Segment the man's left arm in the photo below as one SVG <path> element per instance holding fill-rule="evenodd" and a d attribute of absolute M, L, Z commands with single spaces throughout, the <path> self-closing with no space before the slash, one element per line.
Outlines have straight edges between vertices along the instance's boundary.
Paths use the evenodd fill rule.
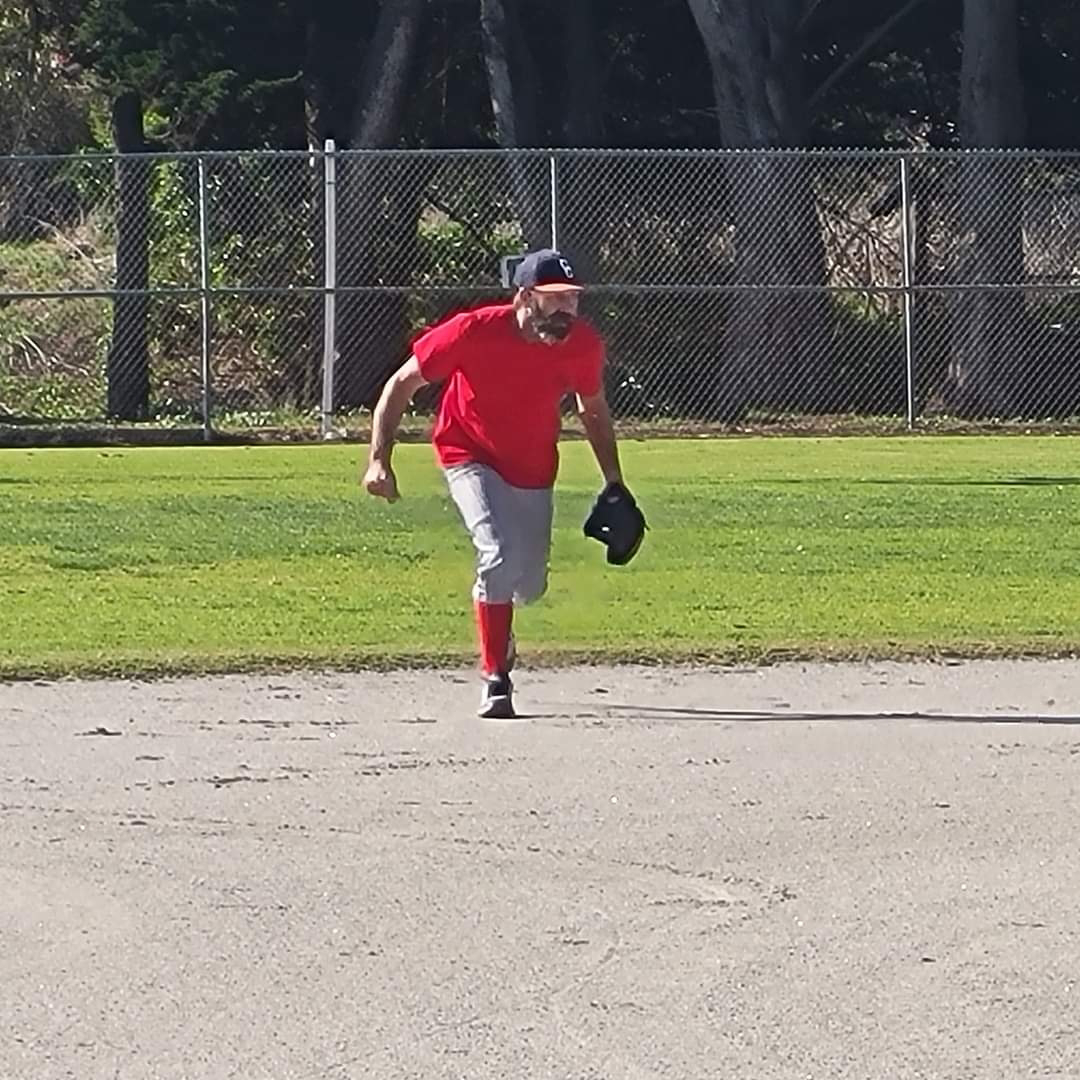
<path fill-rule="evenodd" d="M 601 472 L 606 483 L 623 483 L 618 447 L 609 409 L 603 389 L 595 394 L 584 396 L 580 394 L 576 395 L 578 413 Z"/>

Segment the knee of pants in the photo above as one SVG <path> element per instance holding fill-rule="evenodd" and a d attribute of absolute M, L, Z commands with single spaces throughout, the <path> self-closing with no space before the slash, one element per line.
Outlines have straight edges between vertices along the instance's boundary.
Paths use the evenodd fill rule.
<path fill-rule="evenodd" d="M 473 589 L 473 599 L 486 603 L 501 604 L 514 602 L 517 574 L 512 560 L 500 549 L 480 553 L 477 558 L 475 583 Z"/>
<path fill-rule="evenodd" d="M 546 593 L 548 586 L 548 575 L 547 568 L 545 567 L 527 572 L 519 578 L 514 591 L 514 603 L 518 606 L 525 606 L 537 601 Z"/>

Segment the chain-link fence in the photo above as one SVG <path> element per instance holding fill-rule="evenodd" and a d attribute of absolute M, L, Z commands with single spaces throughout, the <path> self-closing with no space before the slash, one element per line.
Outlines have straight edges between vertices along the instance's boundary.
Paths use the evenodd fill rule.
<path fill-rule="evenodd" d="M 1080 155 L 1021 152 L 633 151 L 374 151 L 339 153 L 297 152 L 0 158 L 0 424 L 59 426 L 116 422 L 217 433 L 262 429 L 296 433 L 361 432 L 379 390 L 421 328 L 454 311 L 506 296 L 503 263 L 530 246 L 554 244 L 570 253 L 590 284 L 585 309 L 609 342 L 609 399 L 623 429 L 680 432 L 741 428 L 884 430 L 948 422 L 1075 421 L 1080 405 Z"/>

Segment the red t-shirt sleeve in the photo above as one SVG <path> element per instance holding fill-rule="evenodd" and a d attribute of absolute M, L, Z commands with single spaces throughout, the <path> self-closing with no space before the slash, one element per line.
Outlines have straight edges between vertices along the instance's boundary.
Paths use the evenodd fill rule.
<path fill-rule="evenodd" d="M 466 340 L 471 323 L 468 315 L 464 313 L 455 316 L 423 333 L 413 344 L 412 353 L 418 361 L 421 375 L 429 383 L 443 381 L 465 363 L 467 355 Z"/>
<path fill-rule="evenodd" d="M 603 374 L 605 362 L 605 351 L 602 339 L 596 335 L 587 344 L 574 364 L 572 371 L 572 388 L 574 392 L 584 398 L 592 397 L 600 392 L 603 387 Z"/>

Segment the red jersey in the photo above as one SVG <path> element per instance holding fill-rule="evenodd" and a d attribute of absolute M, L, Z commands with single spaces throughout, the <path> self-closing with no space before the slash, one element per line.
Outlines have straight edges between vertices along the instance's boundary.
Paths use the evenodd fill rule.
<path fill-rule="evenodd" d="M 564 342 L 551 345 L 526 340 L 519 328 L 512 304 L 499 304 L 461 313 L 425 332 L 412 346 L 423 377 L 429 382 L 446 381 L 437 414 L 432 440 L 441 466 L 474 463 L 489 465 L 513 486 L 527 488 L 552 487 L 558 470 L 558 440 L 561 426 L 560 403 L 570 391 L 587 398 L 601 391 L 605 353 L 601 336 L 586 322 L 578 318 Z"/>

